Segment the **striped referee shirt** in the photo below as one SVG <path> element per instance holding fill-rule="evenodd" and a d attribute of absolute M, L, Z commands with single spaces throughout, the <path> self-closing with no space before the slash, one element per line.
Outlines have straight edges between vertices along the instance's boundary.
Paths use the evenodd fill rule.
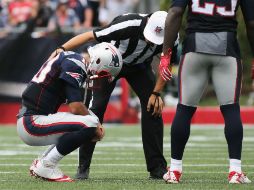
<path fill-rule="evenodd" d="M 118 48 L 122 55 L 124 64 L 130 66 L 140 64 L 151 63 L 154 55 L 162 52 L 162 45 L 151 44 L 146 42 L 143 33 L 144 29 L 146 25 L 147 21 L 151 14 L 141 14 L 130 13 L 122 15 L 117 17 L 108 25 L 104 27 L 95 29 L 93 32 L 96 40 L 99 42 L 108 42 L 112 44 Z"/>

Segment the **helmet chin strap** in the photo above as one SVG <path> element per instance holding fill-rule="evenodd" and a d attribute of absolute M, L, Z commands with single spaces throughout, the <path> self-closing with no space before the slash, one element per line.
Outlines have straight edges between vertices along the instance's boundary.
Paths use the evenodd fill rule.
<path fill-rule="evenodd" d="M 91 80 L 93 80 L 99 78 L 99 76 L 97 75 L 93 75 L 88 78 Z"/>
<path fill-rule="evenodd" d="M 112 77 L 110 73 L 106 71 L 101 71 L 100 73 L 95 73 L 94 75 L 92 71 L 90 74 L 89 76 L 88 74 L 88 78 L 91 80 L 94 80 L 102 78 L 107 78 L 105 77 L 109 78 L 109 81 L 111 81 Z"/>
<path fill-rule="evenodd" d="M 107 78 L 110 83 L 112 81 L 112 77 L 110 73 L 106 72 L 102 72 L 102 74 L 98 73 L 96 74 L 92 74 L 92 72 L 91 72 L 89 73 L 88 74 L 87 78 L 85 82 L 85 87 L 91 89 L 96 89 L 100 88 L 100 82 L 99 80 L 103 78 Z M 95 86 L 94 83 L 96 82 L 98 86 Z"/>

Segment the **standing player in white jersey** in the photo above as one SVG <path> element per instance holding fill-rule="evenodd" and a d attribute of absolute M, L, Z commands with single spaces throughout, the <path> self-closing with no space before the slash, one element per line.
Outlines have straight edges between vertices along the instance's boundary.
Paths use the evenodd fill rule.
<path fill-rule="evenodd" d="M 30 168 L 30 172 L 32 176 L 40 177 L 49 181 L 66 182 L 72 181 L 71 178 L 63 174 L 61 170 L 57 167 L 58 162 L 66 155 L 70 153 L 83 144 L 87 142 L 95 142 L 101 140 L 104 135 L 104 129 L 100 123 L 98 118 L 83 105 L 81 89 L 85 81 L 91 78 L 97 78 L 107 77 L 110 82 L 118 75 L 122 67 L 122 58 L 119 51 L 112 45 L 108 43 L 101 43 L 88 50 L 89 56 L 85 58 L 79 54 L 69 51 L 60 53 L 55 57 L 45 62 L 26 88 L 22 95 L 22 107 L 18 115 L 17 126 L 18 136 L 27 144 L 33 146 L 40 146 L 51 145 L 37 160 L 36 158 Z M 57 112 L 61 104 L 66 103 L 68 104 L 70 112 Z"/>
<path fill-rule="evenodd" d="M 184 42 L 179 72 L 179 101 L 171 129 L 171 162 L 169 170 L 163 177 L 166 182 L 171 183 L 178 183 L 182 174 L 182 161 L 184 150 L 190 134 L 190 125 L 192 117 L 196 110 L 197 106 L 210 77 L 211 77 L 218 101 L 220 105 L 220 109 L 225 121 L 225 136 L 228 144 L 229 160 L 229 172 L 228 179 L 229 183 L 249 183 L 251 182 L 243 173 L 241 169 L 241 159 L 243 132 L 243 128 L 240 113 L 239 98 L 241 89 L 242 73 L 242 65 L 236 32 L 237 28 L 236 11 L 240 5 L 244 16 L 248 38 L 254 55 L 254 0 L 225 0 L 221 1 L 215 0 L 173 0 L 166 19 L 164 40 L 163 53 L 161 57 L 161 68 L 160 73 L 165 79 L 170 73 L 168 67 L 170 62 L 171 50 L 173 48 L 174 40 L 180 28 L 183 15 L 186 8 L 188 5 L 188 10 L 186 34 Z"/>

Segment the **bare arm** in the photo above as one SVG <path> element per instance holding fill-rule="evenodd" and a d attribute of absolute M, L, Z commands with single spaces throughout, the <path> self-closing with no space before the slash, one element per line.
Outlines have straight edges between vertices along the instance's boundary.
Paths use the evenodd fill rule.
<path fill-rule="evenodd" d="M 88 115 L 90 114 L 85 106 L 82 102 L 72 102 L 68 104 L 70 112 L 73 114 L 78 115 Z"/>
<path fill-rule="evenodd" d="M 252 50 L 253 58 L 254 56 L 254 21 L 248 21 L 250 22 L 246 22 L 246 28 L 248 39 Z"/>
<path fill-rule="evenodd" d="M 94 31 L 88 31 L 90 32 L 86 32 L 78 35 L 72 38 L 61 46 L 63 48 L 58 48 L 54 51 L 53 52 L 48 59 L 49 60 L 53 58 L 58 54 L 65 50 L 68 51 L 68 50 L 72 50 L 90 41 L 95 40 L 95 38 L 93 32 Z"/>
<path fill-rule="evenodd" d="M 169 49 L 173 49 L 176 38 L 177 40 L 177 35 L 181 25 L 182 20 L 182 16 L 184 12 L 184 8 L 176 7 L 174 7 L 169 9 L 167 17 L 165 23 L 165 31 L 164 35 L 163 54 L 166 55 L 170 55 L 169 57 L 171 57 L 172 52 L 171 50 L 169 54 Z M 160 93 L 164 87 L 166 83 L 166 80 L 162 78 L 162 75 L 160 74 L 159 78 L 158 78 L 154 89 L 148 101 L 147 107 L 147 111 L 150 111 L 153 106 L 153 111 L 152 115 L 156 116 L 160 116 L 162 112 L 164 104 L 160 96 Z M 167 77 L 170 78 L 171 76 L 171 72 Z M 168 58 L 167 59 L 167 64 L 170 59 Z M 161 60 L 162 62 L 162 58 L 161 56 Z M 166 69 L 171 69 L 169 68 L 168 68 Z"/>
<path fill-rule="evenodd" d="M 85 105 L 81 102 L 72 102 L 67 105 L 69 105 L 69 109 L 72 114 L 79 115 L 90 115 L 90 114 L 87 109 Z M 92 142 L 96 142 L 101 140 L 104 136 L 105 134 L 105 130 L 101 124 L 99 123 L 98 123 L 95 133 L 95 135 L 93 139 L 92 138 Z"/>
<path fill-rule="evenodd" d="M 162 78 L 159 74 L 157 80 L 157 81 L 153 91 L 155 92 L 159 92 L 160 93 L 163 89 L 163 88 L 166 83 L 166 81 L 162 79 Z"/>
<path fill-rule="evenodd" d="M 184 13 L 184 8 L 178 7 L 173 7 L 169 9 L 165 24 L 164 42 L 163 47 L 163 53 L 166 54 L 168 53 L 168 49 L 170 48 L 172 49 L 174 45 L 175 41 L 176 38 L 177 40 L 177 34 L 180 28 L 182 21 L 182 17 Z"/>
<path fill-rule="evenodd" d="M 160 63 L 159 68 L 160 78 L 164 80 L 165 81 L 169 81 L 172 77 L 170 64 L 171 60 L 172 53 L 176 39 L 178 38 L 178 32 L 180 28 L 182 21 L 182 17 L 184 13 L 185 8 L 179 7 L 173 7 L 169 9 L 167 17 L 165 23 L 164 40 L 163 47 L 163 51 L 160 58 Z M 161 90 L 162 90 L 166 82 L 158 82 L 156 85 L 156 89 Z"/>
<path fill-rule="evenodd" d="M 152 110 L 153 108 L 153 112 L 152 115 L 155 116 L 161 116 L 162 111 L 164 106 L 164 104 L 161 97 L 160 96 L 160 92 L 161 92 L 163 88 L 166 83 L 166 80 L 165 82 L 159 74 L 154 90 L 150 97 L 148 101 L 147 108 L 147 110 L 148 112 Z"/>
<path fill-rule="evenodd" d="M 93 32 L 94 31 L 88 31 L 90 32 L 86 32 L 78 35 L 72 38 L 68 41 L 62 45 L 66 50 L 72 50 L 92 40 L 96 40 L 95 39 Z"/>

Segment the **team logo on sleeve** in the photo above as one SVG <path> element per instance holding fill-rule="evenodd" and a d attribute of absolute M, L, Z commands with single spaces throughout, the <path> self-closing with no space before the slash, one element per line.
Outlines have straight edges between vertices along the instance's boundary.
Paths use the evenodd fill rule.
<path fill-rule="evenodd" d="M 72 72 L 66 72 L 66 74 L 67 74 L 73 78 L 78 82 L 79 86 L 82 86 L 82 78 L 83 78 L 81 74 Z"/>

